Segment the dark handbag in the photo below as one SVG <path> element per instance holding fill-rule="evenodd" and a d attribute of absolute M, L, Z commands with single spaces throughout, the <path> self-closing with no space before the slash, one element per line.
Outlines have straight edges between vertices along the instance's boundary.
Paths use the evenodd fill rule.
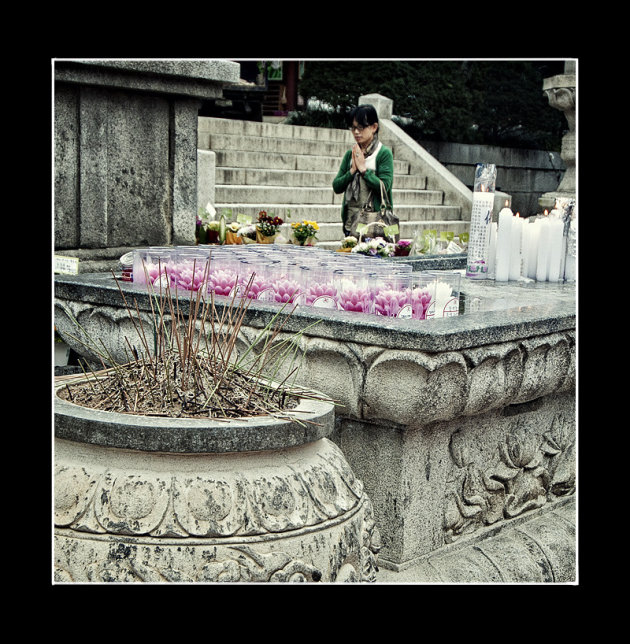
<path fill-rule="evenodd" d="M 360 240 L 364 237 L 372 238 L 379 237 L 391 242 L 397 242 L 399 239 L 399 219 L 394 213 L 392 207 L 388 201 L 386 191 L 383 182 L 380 180 L 381 198 L 381 207 L 379 211 L 373 210 L 373 199 L 370 197 L 363 207 L 354 221 L 349 226 L 350 234 Z"/>

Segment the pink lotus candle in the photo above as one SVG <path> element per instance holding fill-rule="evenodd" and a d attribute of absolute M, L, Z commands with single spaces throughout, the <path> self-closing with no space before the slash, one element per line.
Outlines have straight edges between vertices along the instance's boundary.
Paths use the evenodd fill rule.
<path fill-rule="evenodd" d="M 209 274 L 208 284 L 209 291 L 213 291 L 217 295 L 222 295 L 227 296 L 231 294 L 237 282 L 237 275 L 234 271 L 226 269 L 216 269 Z"/>
<path fill-rule="evenodd" d="M 427 288 L 414 288 L 411 293 L 412 309 L 412 317 L 415 319 L 426 319 L 430 315 L 429 308 L 433 298 L 431 291 Z"/>
<path fill-rule="evenodd" d="M 371 293 L 368 288 L 362 288 L 358 286 L 353 287 L 349 287 L 339 290 L 337 300 L 338 306 L 341 310 L 368 313 L 372 313 L 372 302 Z"/>
<path fill-rule="evenodd" d="M 169 284 L 169 276 L 173 267 L 173 263 L 170 249 L 166 248 L 157 249 L 153 248 L 134 250 L 133 259 L 133 282 L 139 284 L 152 284 L 165 286 Z"/>
<path fill-rule="evenodd" d="M 178 266 L 171 274 L 171 287 L 182 290 L 196 291 L 206 285 L 206 270 L 205 266 L 201 267 L 194 267 L 191 265 L 186 265 L 182 266 Z"/>
<path fill-rule="evenodd" d="M 321 308 L 337 308 L 336 300 L 337 290 L 332 284 L 320 283 L 315 283 L 307 286 L 304 290 L 304 302 L 306 305 Z"/>
<path fill-rule="evenodd" d="M 274 293 L 273 301 L 280 303 L 293 303 L 299 294 L 300 292 L 300 286 L 297 281 L 287 278 L 281 278 L 273 281 L 272 286 Z"/>
<path fill-rule="evenodd" d="M 337 289 L 337 305 L 340 310 L 351 311 L 366 313 L 372 313 L 373 303 L 369 278 L 360 270 L 344 270 L 335 275 L 335 285 Z"/>
<path fill-rule="evenodd" d="M 381 289 L 374 297 L 374 314 L 390 317 L 397 317 L 403 308 L 409 304 L 411 300 L 411 292 L 407 290 Z"/>

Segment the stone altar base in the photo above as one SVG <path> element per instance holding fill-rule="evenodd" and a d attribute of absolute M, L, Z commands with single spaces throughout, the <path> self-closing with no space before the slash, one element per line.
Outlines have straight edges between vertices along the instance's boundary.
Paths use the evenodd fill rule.
<path fill-rule="evenodd" d="M 516 404 L 477 415 L 415 427 L 368 423 L 339 418 L 334 439 L 349 456 L 353 469 L 366 484 L 366 490 L 377 509 L 375 518 L 383 536 L 378 566 L 397 571 L 415 568 L 415 576 L 426 581 L 455 582 L 512 582 L 575 581 L 575 575 L 575 420 L 573 395 L 569 393 L 546 396 L 529 403 Z M 537 523 L 529 524 L 529 519 L 560 512 L 562 517 L 552 539 L 539 531 Z M 524 522 L 529 526 L 514 533 L 514 526 Z"/>
<path fill-rule="evenodd" d="M 318 319 L 299 339 L 303 357 L 298 383 L 322 391 L 337 401 L 335 431 L 329 436 L 341 449 L 351 468 L 362 482 L 374 508 L 374 518 L 382 540 L 378 567 L 403 575 L 413 568 L 421 576 L 414 581 L 459 581 L 572 582 L 575 578 L 575 387 L 576 330 L 575 284 L 477 281 L 462 281 L 462 315 L 425 321 L 392 319 L 343 312 L 298 308 L 282 329 L 288 334 L 301 331 Z M 69 314 L 105 342 L 113 353 L 124 348 L 124 334 L 131 334 L 116 285 L 110 275 L 59 276 L 56 281 L 55 322 L 61 334 L 69 330 Z M 271 304 L 253 302 L 247 312 L 237 348 L 244 352 L 278 310 Z M 513 559 L 511 571 L 499 564 L 481 571 L 464 564 L 483 555 L 486 561 L 505 539 L 524 556 Z M 134 295 L 143 313 L 150 309 L 142 290 L 132 285 L 122 285 L 127 297 Z M 432 563 L 440 561 L 449 568 L 439 573 Z"/>

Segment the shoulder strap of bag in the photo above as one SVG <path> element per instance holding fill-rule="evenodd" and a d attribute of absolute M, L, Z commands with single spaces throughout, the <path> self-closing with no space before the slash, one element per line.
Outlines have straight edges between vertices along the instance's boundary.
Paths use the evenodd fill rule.
<path fill-rule="evenodd" d="M 388 199 L 386 190 L 383 181 L 379 179 L 380 183 L 381 197 L 381 203 L 382 207 L 384 206 L 389 209 L 391 209 L 391 204 L 390 204 Z"/>

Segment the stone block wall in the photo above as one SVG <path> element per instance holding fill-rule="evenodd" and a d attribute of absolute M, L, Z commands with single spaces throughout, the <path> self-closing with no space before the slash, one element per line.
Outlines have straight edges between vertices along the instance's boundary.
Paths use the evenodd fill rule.
<path fill-rule="evenodd" d="M 455 143 L 428 141 L 423 141 L 422 146 L 469 188 L 473 188 L 475 167 L 477 163 L 494 163 L 497 167 L 497 190 L 511 195 L 511 209 L 524 217 L 534 215 L 541 211 L 537 201 L 543 193 L 555 191 L 562 180 L 566 167 L 563 160 L 558 152 Z"/>

